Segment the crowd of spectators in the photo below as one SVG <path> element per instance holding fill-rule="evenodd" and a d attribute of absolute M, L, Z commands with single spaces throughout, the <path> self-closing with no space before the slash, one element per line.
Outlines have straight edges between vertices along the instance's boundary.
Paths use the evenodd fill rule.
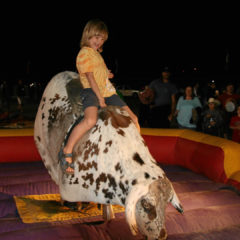
<path fill-rule="evenodd" d="M 3 124 L 14 121 L 14 122 L 27 116 L 31 116 L 31 120 L 34 116 L 35 112 L 29 113 L 29 111 L 35 111 L 40 101 L 43 91 L 43 86 L 40 82 L 36 81 L 32 81 L 29 79 L 20 76 L 9 82 L 5 80 L 3 81 L 0 80 L 0 124 Z"/>
<path fill-rule="evenodd" d="M 226 138 L 240 143 L 240 87 L 236 86 L 233 82 L 226 80 L 222 88 L 218 88 L 214 80 L 209 81 L 206 86 L 200 86 L 198 81 L 193 84 L 187 84 L 183 87 L 178 89 L 171 81 L 171 72 L 167 69 L 163 69 L 160 79 L 156 79 L 148 84 L 143 91 L 139 93 L 139 97 L 141 104 L 139 118 L 140 125 L 143 127 L 158 128 L 184 128 L 202 132 L 215 136 Z"/>
<path fill-rule="evenodd" d="M 202 85 L 197 81 L 192 84 L 186 84 L 180 87 L 175 85 L 171 77 L 171 73 L 168 68 L 164 68 L 159 78 L 149 82 L 143 91 L 139 93 L 140 107 L 138 112 L 139 122 L 141 127 L 158 128 L 184 128 L 202 132 L 208 134 L 233 140 L 240 143 L 240 84 L 236 84 L 227 80 L 220 86 L 213 80 L 208 81 L 206 85 Z M 38 104 L 41 94 L 43 90 L 36 84 L 27 84 L 20 79 L 18 79 L 17 83 L 14 87 L 14 104 L 17 104 L 17 110 L 22 114 L 24 102 L 28 99 Z M 0 85 L 0 121 L 9 120 L 10 99 L 10 95 L 6 90 L 6 85 L 3 81 Z"/>

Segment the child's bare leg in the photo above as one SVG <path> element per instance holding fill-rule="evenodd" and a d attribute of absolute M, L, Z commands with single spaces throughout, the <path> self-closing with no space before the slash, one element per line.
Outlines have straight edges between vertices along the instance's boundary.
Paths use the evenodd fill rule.
<path fill-rule="evenodd" d="M 138 130 L 140 133 L 140 126 L 138 122 L 138 118 L 137 117 L 128 106 L 123 106 L 122 108 L 127 111 L 130 117 Z"/>
<path fill-rule="evenodd" d="M 66 145 L 65 146 L 63 150 L 63 151 L 65 154 L 70 153 L 72 153 L 73 149 L 74 146 L 79 139 L 90 129 L 96 124 L 97 119 L 97 115 L 98 111 L 97 107 L 93 106 L 86 108 L 84 112 L 84 119 L 76 126 L 75 126 L 70 135 Z M 65 157 L 66 161 L 70 163 L 72 162 L 72 158 L 70 157 Z M 69 167 L 66 170 L 66 171 L 71 172 L 73 172 L 73 169 Z"/>

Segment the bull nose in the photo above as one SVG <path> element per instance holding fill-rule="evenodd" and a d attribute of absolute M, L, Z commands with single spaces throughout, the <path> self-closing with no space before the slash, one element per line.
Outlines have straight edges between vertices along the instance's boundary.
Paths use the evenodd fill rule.
<path fill-rule="evenodd" d="M 167 233 L 165 229 L 166 228 L 162 228 L 160 232 L 159 236 L 157 240 L 166 240 L 167 238 Z"/>
<path fill-rule="evenodd" d="M 145 235 L 144 234 L 144 239 L 147 240 L 166 240 L 167 238 L 167 234 L 165 229 L 162 229 L 158 238 L 149 238 Z"/>

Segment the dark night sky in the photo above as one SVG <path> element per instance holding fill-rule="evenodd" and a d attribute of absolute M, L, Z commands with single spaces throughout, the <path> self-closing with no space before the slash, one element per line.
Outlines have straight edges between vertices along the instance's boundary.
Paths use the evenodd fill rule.
<path fill-rule="evenodd" d="M 210 9 L 206 6 L 193 6 L 187 9 L 183 5 L 181 10 L 177 5 L 175 9 L 160 5 L 148 5 L 129 9 L 125 6 L 109 5 L 102 11 L 96 7 L 98 11 L 93 12 L 93 5 L 91 11 L 81 10 L 80 6 L 74 5 L 64 5 L 59 8 L 53 7 L 43 7 L 36 4 L 24 9 L 22 5 L 17 6 L 13 9 L 9 7 L 5 9 L 7 13 L 1 20 L 3 41 L 1 53 L 3 71 L 8 78 L 24 73 L 29 60 L 31 74 L 47 80 L 56 73 L 66 70 L 75 70 L 75 58 L 79 50 L 79 44 L 83 27 L 90 18 L 99 18 L 106 22 L 110 31 L 109 40 L 105 43 L 103 55 L 107 63 L 115 70 L 114 59 L 118 60 L 119 74 L 123 75 L 132 74 L 143 74 L 158 73 L 162 65 L 170 65 L 175 67 L 198 65 L 205 71 L 218 71 L 223 69 L 226 49 L 229 49 L 232 70 L 237 68 L 239 55 L 237 31 L 238 17 L 233 14 L 234 6 L 227 7 L 223 5 L 220 10 L 218 5 Z"/>

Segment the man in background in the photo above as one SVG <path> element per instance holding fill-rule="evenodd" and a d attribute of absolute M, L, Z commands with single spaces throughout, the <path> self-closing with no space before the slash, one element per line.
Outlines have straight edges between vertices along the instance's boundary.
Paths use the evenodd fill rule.
<path fill-rule="evenodd" d="M 150 83 L 149 88 L 153 90 L 154 94 L 154 99 L 151 105 L 150 104 L 151 114 L 151 118 L 149 123 L 150 127 L 157 128 L 169 128 L 171 122 L 175 112 L 176 106 L 176 97 L 177 89 L 175 85 L 170 81 L 171 73 L 168 67 L 165 67 L 162 72 L 161 74 L 161 78 L 159 79 L 154 80 Z"/>

